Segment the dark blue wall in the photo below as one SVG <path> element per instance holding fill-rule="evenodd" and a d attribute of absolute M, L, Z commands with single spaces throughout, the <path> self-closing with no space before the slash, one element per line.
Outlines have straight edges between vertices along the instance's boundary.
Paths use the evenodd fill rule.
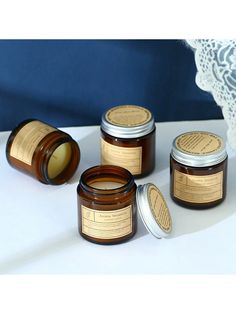
<path fill-rule="evenodd" d="M 154 114 L 156 121 L 166 121 L 220 118 L 222 117 L 220 108 L 216 106 L 211 95 L 200 90 L 195 83 L 196 68 L 192 51 L 185 46 L 183 42 L 175 40 L 69 40 L 47 40 L 9 41 L 1 40 L 0 45 L 0 130 L 10 130 L 21 121 L 27 118 L 37 118 L 57 126 L 90 125 L 99 124 L 102 113 L 112 106 L 123 104 L 137 104 L 149 108 Z"/>

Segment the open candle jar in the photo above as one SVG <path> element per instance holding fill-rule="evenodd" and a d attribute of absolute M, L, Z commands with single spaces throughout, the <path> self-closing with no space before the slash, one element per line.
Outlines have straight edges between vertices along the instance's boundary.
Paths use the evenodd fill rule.
<path fill-rule="evenodd" d="M 222 202 L 226 196 L 227 174 L 227 152 L 222 138 L 215 134 L 209 132 L 199 131 L 183 133 L 174 139 L 170 159 L 170 177 L 171 175 L 170 193 L 173 200 L 180 205 L 190 208 L 197 209 L 204 209 L 216 206 Z"/>
<path fill-rule="evenodd" d="M 171 232 L 171 218 L 166 204 L 159 190 L 152 184 L 147 184 L 137 187 L 134 181 L 134 177 L 128 170 L 118 166 L 108 165 L 102 165 L 87 169 L 81 176 L 79 184 L 77 188 L 78 204 L 78 226 L 79 232 L 86 240 L 100 244 L 117 244 L 128 240 L 133 237 L 137 229 L 137 208 L 146 227 L 152 234 L 158 238 L 166 237 Z"/>
<path fill-rule="evenodd" d="M 9 164 L 15 168 L 31 175 L 43 183 L 56 185 L 64 183 L 70 179 L 75 172 L 78 166 L 80 158 L 80 150 L 76 141 L 74 141 L 70 135 L 56 128 L 37 120 L 25 120 L 16 127 L 9 136 L 6 147 L 6 156 Z"/>

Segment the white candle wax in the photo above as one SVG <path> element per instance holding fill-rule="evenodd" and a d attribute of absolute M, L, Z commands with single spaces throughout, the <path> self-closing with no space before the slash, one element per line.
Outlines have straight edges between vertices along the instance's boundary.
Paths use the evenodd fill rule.
<path fill-rule="evenodd" d="M 71 148 L 71 147 L 69 143 L 64 143 L 57 147 L 55 151 L 53 153 L 49 160 L 48 167 L 48 177 L 52 179 L 59 175 L 67 166 L 69 163 L 71 159 L 71 153 L 72 155 Z"/>
<path fill-rule="evenodd" d="M 108 181 L 103 182 L 101 181 L 96 181 L 89 184 L 89 185 L 94 188 L 107 190 L 112 189 L 114 189 L 122 187 L 124 185 L 123 183 Z"/>

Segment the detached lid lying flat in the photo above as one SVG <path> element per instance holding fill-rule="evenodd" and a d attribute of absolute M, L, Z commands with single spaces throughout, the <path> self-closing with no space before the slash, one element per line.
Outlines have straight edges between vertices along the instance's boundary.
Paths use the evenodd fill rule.
<path fill-rule="evenodd" d="M 138 186 L 137 191 L 137 205 L 139 213 L 144 224 L 148 231 L 156 237 L 160 239 L 166 237 L 170 234 L 172 227 L 172 222 L 169 210 L 162 194 L 158 188 L 152 183 L 142 185 Z"/>

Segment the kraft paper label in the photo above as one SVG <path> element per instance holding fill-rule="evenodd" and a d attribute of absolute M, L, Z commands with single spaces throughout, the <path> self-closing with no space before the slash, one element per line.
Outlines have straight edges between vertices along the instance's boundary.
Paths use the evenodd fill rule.
<path fill-rule="evenodd" d="M 176 143 L 176 147 L 181 151 L 185 153 L 187 153 L 195 155 L 206 155 L 211 154 L 218 151 L 223 147 L 223 143 L 222 139 L 217 136 L 217 135 L 206 132 L 193 132 L 185 134 L 184 134 L 177 138 Z"/>
<path fill-rule="evenodd" d="M 142 107 L 137 106 L 133 105 L 127 105 L 125 106 L 121 106 L 115 107 L 109 110 L 106 114 L 106 120 L 111 123 L 118 126 L 131 127 L 142 125 L 150 121 L 151 117 L 151 115 L 150 111 Z"/>
<path fill-rule="evenodd" d="M 205 203 L 215 201 L 221 199 L 223 196 L 223 170 L 216 174 L 201 176 L 188 175 L 184 173 L 182 173 L 175 169 L 174 176 L 174 196 L 179 199 L 187 202 L 200 203 Z"/>
<path fill-rule="evenodd" d="M 150 185 L 148 189 L 148 197 L 151 210 L 156 221 L 161 228 L 166 232 L 170 232 L 171 228 L 171 219 L 168 207 L 161 193 L 157 188 L 156 186 L 152 185 Z"/>
<path fill-rule="evenodd" d="M 113 239 L 122 237 L 127 235 L 132 232 L 132 206 L 130 205 L 124 208 L 110 211 L 104 211 L 91 209 L 82 205 L 81 204 L 82 220 L 82 233 L 95 238 L 104 239 Z"/>
<path fill-rule="evenodd" d="M 48 134 L 56 130 L 56 129 L 49 126 L 39 121 L 32 121 L 27 124 L 23 127 L 21 129 L 17 134 L 14 139 L 10 150 L 10 155 L 15 158 L 25 163 L 26 164 L 31 165 L 32 163 L 32 158 L 35 150 L 40 141 Z"/>
<path fill-rule="evenodd" d="M 106 142 L 104 139 L 101 139 L 101 161 L 102 165 L 106 165 L 107 164 L 120 166 L 128 170 L 134 175 L 136 175 L 141 174 L 142 168 L 142 147 L 124 147 L 116 146 Z"/>

